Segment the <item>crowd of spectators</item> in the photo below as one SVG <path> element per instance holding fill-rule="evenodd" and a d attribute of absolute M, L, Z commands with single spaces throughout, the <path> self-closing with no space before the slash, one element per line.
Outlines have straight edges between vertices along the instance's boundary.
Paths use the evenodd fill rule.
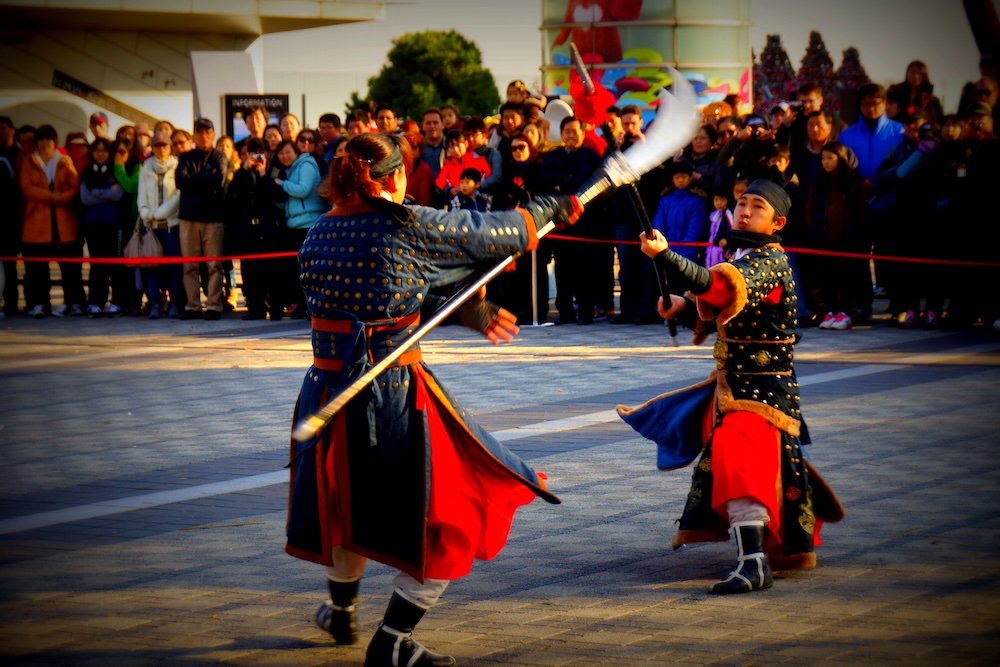
<path fill-rule="evenodd" d="M 591 204 L 576 225 L 541 243 L 535 254 L 538 311 L 531 312 L 531 259 L 523 258 L 490 286 L 491 297 L 526 322 L 549 318 L 547 265 L 554 260 L 556 323 L 587 325 L 603 318 L 614 324 L 656 324 L 656 280 L 635 242 L 644 215 L 684 254 L 709 265 L 725 260 L 734 202 L 749 181 L 767 176 L 785 187 L 794 202 L 783 244 L 804 250 L 790 254 L 797 281 L 800 323 L 839 331 L 872 320 L 873 296 L 881 290 L 888 296 L 891 323 L 903 328 L 1000 324 L 992 263 L 996 235 L 988 193 L 1000 180 L 1000 156 L 995 132 L 997 81 L 987 74 L 970 87 L 955 113 L 944 113 L 922 62 L 908 66 L 905 80 L 887 89 L 873 83 L 857 91 L 857 120 L 846 126 L 828 111 L 819 85 L 802 85 L 796 99 L 779 101 L 767 115 L 735 114 L 730 104 L 711 104 L 692 143 L 642 178 L 635 192 L 621 191 Z M 141 269 L 92 261 L 86 286 L 79 262 L 58 262 L 64 302 L 52 305 L 49 263 L 25 261 L 21 308 L 15 261 L 4 261 L 3 315 L 112 317 L 126 314 L 185 319 L 217 319 L 236 307 L 235 266 L 229 260 L 181 260 L 295 252 L 318 217 L 330 208 L 324 196 L 325 174 L 350 137 L 365 132 L 397 133 L 411 144 L 416 160 L 408 166 L 408 200 L 417 205 L 485 211 L 521 206 L 539 194 L 573 193 L 592 175 L 606 153 L 645 140 L 641 108 L 608 108 L 608 121 L 595 128 L 570 114 L 553 129 L 543 113 L 547 100 L 514 80 L 495 118 L 468 117 L 452 104 L 425 110 L 419 119 L 399 118 L 388 101 L 342 118 L 326 112 L 313 129 L 289 112 L 272 125 L 264 108 L 252 108 L 244 118 L 249 135 L 238 142 L 217 134 L 211 119 L 199 118 L 190 133 L 165 121 L 122 126 L 111 138 L 105 113 L 92 114 L 88 133 L 71 131 L 62 145 L 53 126 L 18 125 L 0 115 L 0 255 L 60 258 L 118 258 L 137 225 L 157 237 L 166 255 L 182 261 Z M 247 320 L 307 317 L 294 257 L 238 259 Z M 927 263 L 896 262 L 886 255 L 926 259 Z"/>

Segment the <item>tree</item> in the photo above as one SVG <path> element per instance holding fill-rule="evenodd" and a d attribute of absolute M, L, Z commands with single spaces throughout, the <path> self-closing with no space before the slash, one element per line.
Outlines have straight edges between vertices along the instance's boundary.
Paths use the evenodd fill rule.
<path fill-rule="evenodd" d="M 836 72 L 835 96 L 831 100 L 831 111 L 835 113 L 840 110 L 840 106 L 848 94 L 853 99 L 853 93 L 871 81 L 860 61 L 860 55 L 857 49 L 853 47 L 843 50 L 842 61 Z"/>
<path fill-rule="evenodd" d="M 833 68 L 833 62 L 818 31 L 811 31 L 807 48 L 801 62 L 800 68 L 797 74 L 797 81 L 799 86 L 806 84 L 815 84 L 820 86 L 825 100 L 833 100 L 835 91 L 835 84 Z"/>
<path fill-rule="evenodd" d="M 797 87 L 794 70 L 787 53 L 781 43 L 780 34 L 767 35 L 765 47 L 761 54 L 759 63 L 755 63 L 753 67 L 754 112 L 765 116 L 772 106 L 778 102 L 797 99 Z"/>
<path fill-rule="evenodd" d="M 387 56 L 388 62 L 375 77 L 368 80 L 367 99 L 391 105 L 399 117 L 413 118 L 419 122 L 424 108 L 450 103 L 456 104 L 464 113 L 484 116 L 494 113 L 500 101 L 494 76 L 482 66 L 481 52 L 476 45 L 454 30 L 407 33 L 395 40 Z M 351 96 L 352 109 L 365 105 L 355 91 Z"/>

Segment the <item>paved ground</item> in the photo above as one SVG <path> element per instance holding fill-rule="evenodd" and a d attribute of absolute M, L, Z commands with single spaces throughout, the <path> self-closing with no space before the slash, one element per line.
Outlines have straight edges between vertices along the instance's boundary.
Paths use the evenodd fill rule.
<path fill-rule="evenodd" d="M 506 551 L 451 588 L 418 629 L 421 640 L 469 665 L 745 665 L 816 664 L 995 665 L 1000 659 L 1000 521 L 997 398 L 1000 381 L 1000 338 L 987 333 L 904 332 L 880 326 L 846 332 L 807 331 L 796 356 L 815 463 L 839 492 L 849 514 L 845 522 L 827 527 L 818 570 L 781 577 L 769 592 L 726 598 L 709 597 L 704 589 L 730 569 L 734 546 L 716 543 L 671 552 L 669 545 L 690 473 L 655 471 L 653 448 L 613 417 L 612 409 L 700 379 L 711 367 L 709 347 L 669 347 L 664 328 L 598 325 L 527 328 L 515 344 L 496 349 L 453 327 L 430 335 L 424 355 L 463 403 L 513 448 L 549 475 L 563 506 L 535 502 L 520 513 Z M 335 648 L 311 623 L 324 590 L 321 571 L 282 553 L 287 432 L 295 391 L 309 359 L 306 325 L 300 322 L 247 323 L 229 315 L 220 322 L 16 318 L 0 321 L 0 443 L 4 464 L 0 501 L 0 658 L 7 665 L 361 664 L 364 647 Z M 370 635 L 390 593 L 392 572 L 376 563 L 363 584 L 362 632 Z"/>

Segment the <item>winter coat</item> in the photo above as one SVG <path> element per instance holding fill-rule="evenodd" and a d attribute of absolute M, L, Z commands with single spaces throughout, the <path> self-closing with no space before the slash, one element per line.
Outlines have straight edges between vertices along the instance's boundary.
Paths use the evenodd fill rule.
<path fill-rule="evenodd" d="M 162 162 L 153 157 L 147 159 L 140 172 L 138 190 L 138 201 L 139 216 L 147 226 L 152 226 L 153 221 L 166 221 L 169 228 L 176 227 L 179 223 L 180 192 L 177 188 L 175 178 L 178 159 L 172 155 Z"/>
<path fill-rule="evenodd" d="M 98 165 L 93 163 L 86 167 L 81 175 L 80 192 L 80 199 L 83 206 L 83 216 L 85 224 L 94 224 L 120 227 L 124 218 L 124 210 L 121 202 L 125 193 L 115 178 L 113 164 Z"/>
<path fill-rule="evenodd" d="M 289 169 L 287 179 L 281 182 L 282 189 L 290 196 L 285 203 L 287 227 L 291 229 L 308 229 L 314 224 L 319 215 L 329 210 L 330 206 L 317 194 L 317 188 L 320 182 L 320 172 L 315 160 L 310 154 L 300 154 Z"/>
<path fill-rule="evenodd" d="M 181 193 L 179 216 L 182 220 L 201 222 L 224 222 L 224 189 L 228 167 L 228 161 L 220 151 L 214 149 L 209 152 L 194 149 L 179 156 L 175 176 L 176 184 Z"/>
<path fill-rule="evenodd" d="M 671 242 L 683 242 L 696 243 L 708 241 L 709 221 L 706 200 L 687 189 L 678 189 L 664 196 L 661 200 L 651 225 L 660 232 Z M 672 246 L 676 253 L 697 263 L 701 248 L 695 246 Z"/>
<path fill-rule="evenodd" d="M 35 153 L 23 161 L 19 180 L 24 204 L 22 242 L 32 244 L 71 243 L 80 240 L 78 221 L 75 214 L 74 203 L 79 191 L 79 177 L 69 156 L 57 154 L 52 158 L 58 160 L 53 181 L 50 186 L 40 155 Z M 52 230 L 53 212 L 55 216 L 58 238 L 53 238 Z"/>

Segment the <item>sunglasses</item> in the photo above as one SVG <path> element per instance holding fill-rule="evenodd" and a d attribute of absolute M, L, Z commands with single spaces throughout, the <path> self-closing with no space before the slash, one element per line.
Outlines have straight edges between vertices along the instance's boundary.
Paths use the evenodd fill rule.
<path fill-rule="evenodd" d="M 312 137 L 298 137 L 297 140 L 300 143 L 315 143 L 315 139 Z"/>
<path fill-rule="evenodd" d="M 514 144 L 510 147 L 512 151 L 516 151 L 527 150 L 529 145 L 525 144 Z"/>

